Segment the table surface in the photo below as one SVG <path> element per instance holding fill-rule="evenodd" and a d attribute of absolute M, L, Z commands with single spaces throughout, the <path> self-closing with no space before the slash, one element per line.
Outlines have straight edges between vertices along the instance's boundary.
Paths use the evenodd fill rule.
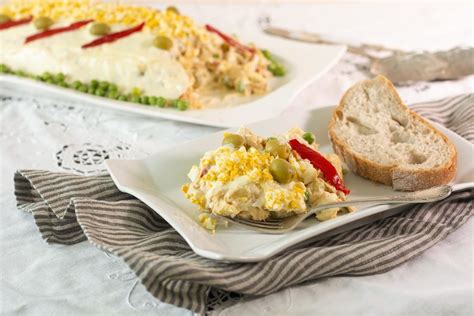
<path fill-rule="evenodd" d="M 149 295 L 121 261 L 106 255 L 86 242 L 71 246 L 47 245 L 40 237 L 30 215 L 16 210 L 13 193 L 13 174 L 16 169 L 68 170 L 84 174 L 92 174 L 104 168 L 102 162 L 105 156 L 127 158 L 143 157 L 168 146 L 214 132 L 220 129 L 99 110 L 77 104 L 29 95 L 27 91 L 6 91 L 0 87 L 1 148 L 0 289 L 0 314 L 43 315 L 72 315 L 99 314 L 130 315 L 137 314 L 190 315 L 189 311 L 159 302 Z M 322 315 L 352 314 L 371 315 L 396 315 L 471 314 L 473 309 L 473 220 L 441 242 L 418 257 L 387 273 L 362 277 L 337 277 L 283 290 L 262 298 L 241 301 L 215 313 L 226 315 L 249 315 L 312 314 L 316 311 Z M 226 31 L 238 33 L 241 29 L 257 31 L 256 21 L 261 14 L 269 14 L 278 25 L 312 31 L 353 42 L 364 41 L 410 50 L 448 49 L 458 45 L 472 45 L 472 4 L 343 4 L 261 4 L 250 5 L 182 5 L 180 10 L 202 22 L 209 21 Z M 337 103 L 340 96 L 351 84 L 364 77 L 364 60 L 356 56 L 346 55 L 336 67 L 301 93 L 291 106 L 310 108 Z M 420 83 L 398 89 L 406 103 L 433 100 L 461 93 L 472 92 L 473 76 L 461 80 L 448 82 Z"/>

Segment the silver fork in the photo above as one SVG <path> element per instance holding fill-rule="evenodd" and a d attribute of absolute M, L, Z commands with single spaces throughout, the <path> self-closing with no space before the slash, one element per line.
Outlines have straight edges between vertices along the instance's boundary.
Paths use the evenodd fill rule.
<path fill-rule="evenodd" d="M 299 224 L 309 216 L 328 208 L 335 208 L 359 205 L 369 203 L 373 203 L 373 205 L 382 204 L 420 203 L 427 203 L 441 200 L 449 196 L 454 189 L 448 185 L 442 185 L 428 189 L 412 192 L 406 192 L 395 195 L 376 197 L 371 197 L 356 199 L 333 203 L 329 203 L 311 208 L 307 213 L 300 214 L 285 218 L 273 218 L 262 221 L 258 221 L 247 219 L 226 217 L 217 215 L 217 217 L 236 224 L 262 232 L 272 234 L 281 234 L 293 230 Z"/>

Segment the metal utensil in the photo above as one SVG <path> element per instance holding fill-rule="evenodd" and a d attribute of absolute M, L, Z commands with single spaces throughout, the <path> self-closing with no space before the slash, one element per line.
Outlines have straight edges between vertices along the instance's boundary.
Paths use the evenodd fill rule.
<path fill-rule="evenodd" d="M 258 22 L 262 30 L 266 33 L 272 35 L 294 40 L 319 44 L 338 45 L 343 45 L 347 46 L 347 50 L 348 52 L 366 57 L 370 59 L 374 59 L 378 58 L 375 54 L 387 53 L 392 54 L 400 54 L 404 52 L 399 49 L 389 48 L 382 45 L 370 44 L 363 43 L 358 46 L 352 45 L 347 43 L 343 43 L 323 38 L 321 35 L 304 31 L 290 30 L 274 26 L 271 23 L 271 17 L 264 15 L 259 18 Z"/>
<path fill-rule="evenodd" d="M 379 74 L 386 76 L 392 81 L 399 84 L 406 84 L 418 81 L 451 80 L 474 74 L 474 49 L 469 47 L 465 48 L 458 47 L 445 51 L 399 54 L 379 59 L 373 59 L 370 70 L 372 74 L 378 75 Z"/>
<path fill-rule="evenodd" d="M 373 205 L 382 204 L 420 203 L 427 203 L 441 200 L 449 196 L 452 192 L 452 187 L 448 185 L 444 185 L 413 192 L 406 192 L 394 195 L 378 197 L 369 197 L 334 203 L 330 203 L 311 208 L 307 213 L 292 216 L 285 218 L 272 218 L 265 221 L 256 221 L 247 219 L 216 216 L 228 221 L 260 232 L 272 234 L 281 234 L 293 230 L 299 224 L 309 216 L 328 208 L 337 208 L 372 203 Z"/>
<path fill-rule="evenodd" d="M 325 39 L 318 34 L 302 31 L 290 30 L 273 26 L 269 16 L 263 15 L 258 21 L 261 28 L 265 33 L 293 40 L 314 43 L 333 45 L 346 45 L 348 52 L 369 58 L 370 72 L 375 75 L 383 75 L 387 77 L 396 84 L 407 84 L 418 81 L 450 80 L 457 79 L 474 74 L 474 48 L 470 47 L 465 48 L 457 47 L 446 51 L 430 52 L 408 52 L 398 49 L 386 47 L 382 45 L 366 44 L 364 43 L 358 46 Z"/>

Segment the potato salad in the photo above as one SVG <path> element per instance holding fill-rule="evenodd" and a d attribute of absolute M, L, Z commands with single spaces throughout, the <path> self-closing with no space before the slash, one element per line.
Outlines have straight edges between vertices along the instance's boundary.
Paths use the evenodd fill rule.
<path fill-rule="evenodd" d="M 265 138 L 256 135 L 247 128 L 241 128 L 236 134 L 225 133 L 220 147 L 205 153 L 198 164 L 191 167 L 188 176 L 190 182 L 183 185 L 182 190 L 187 199 L 198 206 L 202 212 L 229 217 L 238 217 L 262 221 L 272 217 L 284 217 L 307 212 L 310 207 L 333 202 L 344 201 L 349 191 L 342 182 L 342 170 L 340 158 L 334 154 L 322 154 L 318 152 L 318 145 L 313 134 L 297 128 L 290 129 L 286 134 Z M 317 220 L 324 221 L 335 217 L 346 209 L 333 208 L 316 213 Z"/>
<path fill-rule="evenodd" d="M 0 7 L 0 74 L 11 75 L 37 80 L 101 97 L 161 108 L 173 108 L 181 111 L 215 106 L 255 95 L 261 95 L 270 91 L 270 78 L 285 76 L 285 68 L 270 52 L 251 43 L 247 44 L 208 23 L 201 25 L 183 14 L 174 6 L 162 8 L 120 4 L 115 1 L 67 0 L 10 0 Z"/>

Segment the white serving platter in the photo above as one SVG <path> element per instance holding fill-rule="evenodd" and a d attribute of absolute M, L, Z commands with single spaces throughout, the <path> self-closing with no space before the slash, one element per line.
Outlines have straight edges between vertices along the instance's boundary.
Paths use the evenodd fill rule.
<path fill-rule="evenodd" d="M 142 160 L 107 160 L 106 165 L 113 179 L 120 190 L 136 197 L 148 205 L 171 224 L 197 254 L 212 259 L 245 262 L 252 262 L 266 259 L 298 243 L 352 227 L 370 219 L 379 218 L 393 214 L 396 210 L 394 205 L 381 205 L 364 207 L 355 212 L 324 222 L 319 222 L 315 219 L 308 219 L 293 231 L 279 235 L 263 234 L 233 225 L 226 227 L 218 228 L 214 236 L 199 225 L 197 218 L 199 213 L 197 207 L 185 199 L 179 188 L 188 180 L 186 176 L 191 166 L 197 163 L 204 152 L 219 147 L 222 137 L 222 131 L 199 139 L 169 148 Z M 332 106 L 307 112 L 290 112 L 284 116 L 249 125 L 256 133 L 267 137 L 285 132 L 292 127 L 298 126 L 305 130 L 314 132 L 322 152 L 331 152 L 331 145 L 327 135 L 327 125 L 332 112 Z M 474 146 L 456 134 L 440 126 L 434 124 L 453 141 L 458 151 L 458 171 L 454 183 L 465 183 L 474 181 L 474 163 L 472 159 L 474 152 Z M 349 172 L 345 177 L 345 182 L 352 192 L 349 198 L 390 194 L 394 193 L 390 187 L 374 183 Z"/>
<path fill-rule="evenodd" d="M 79 102 L 87 105 L 155 117 L 204 125 L 223 127 L 234 127 L 271 118 L 280 115 L 290 104 L 292 99 L 305 87 L 320 77 L 339 61 L 346 50 L 346 46 L 308 44 L 269 36 L 261 33 L 239 34 L 246 42 L 254 42 L 274 53 L 287 69 L 287 74 L 283 77 L 277 78 L 272 81 L 273 90 L 262 96 L 243 100 L 241 104 L 197 110 L 178 111 L 174 109 L 165 109 L 99 97 L 33 80 L 10 75 L 0 74 L 0 83 L 4 89 L 26 92 L 30 94 L 42 95 Z"/>

